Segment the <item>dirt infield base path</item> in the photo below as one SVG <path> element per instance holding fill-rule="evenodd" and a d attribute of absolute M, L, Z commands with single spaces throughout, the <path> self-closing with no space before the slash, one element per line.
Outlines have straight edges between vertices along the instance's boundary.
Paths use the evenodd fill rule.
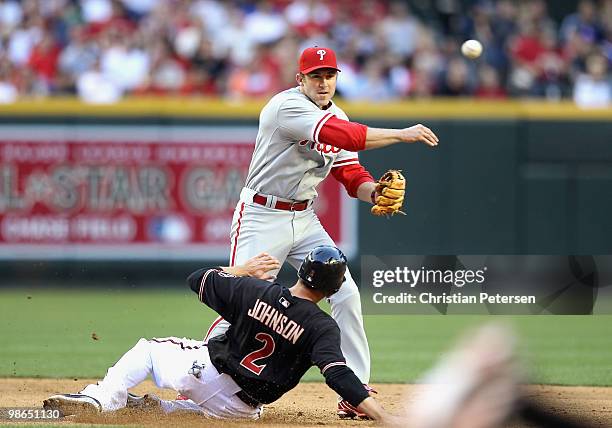
<path fill-rule="evenodd" d="M 98 424 L 155 426 L 236 427 L 240 426 L 275 427 L 293 426 L 306 427 L 348 427 L 355 426 L 364 427 L 375 426 L 373 422 L 346 420 L 339 420 L 335 414 L 335 395 L 326 385 L 319 383 L 303 383 L 280 400 L 266 407 L 261 421 L 248 423 L 224 422 L 207 420 L 195 415 L 165 415 L 157 413 L 124 410 L 108 414 L 65 418 L 53 425 Z M 528 397 L 541 403 L 546 408 L 560 415 L 570 415 L 579 420 L 590 420 L 594 426 L 607 427 L 612 426 L 612 388 L 547 386 L 543 385 L 527 386 L 525 392 Z M 42 379 L 6 378 L 0 380 L 0 407 L 39 407 L 44 399 L 53 394 L 65 392 L 76 392 L 92 381 L 85 379 Z M 409 385 L 381 384 L 378 388 L 380 392 L 377 397 L 390 412 L 398 412 L 401 408 L 399 401 L 404 391 L 409 393 L 415 389 Z M 154 392 L 164 398 L 170 399 L 174 398 L 174 392 L 165 390 L 157 390 L 151 382 L 146 382 L 133 391 L 137 393 Z M 517 427 L 526 425 L 513 422 L 510 426 Z M 7 424 L 5 419 L 0 424 Z"/>

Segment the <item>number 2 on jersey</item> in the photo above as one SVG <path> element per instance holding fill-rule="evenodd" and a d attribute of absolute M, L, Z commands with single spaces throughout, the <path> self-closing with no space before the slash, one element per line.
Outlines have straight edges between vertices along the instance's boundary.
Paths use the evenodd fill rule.
<path fill-rule="evenodd" d="M 266 364 L 255 364 L 255 361 L 271 356 L 275 349 L 275 343 L 273 337 L 268 334 L 259 332 L 255 335 L 255 339 L 264 343 L 263 347 L 250 353 L 243 358 L 239 364 L 256 375 L 260 375 L 260 374 L 266 366 Z"/>

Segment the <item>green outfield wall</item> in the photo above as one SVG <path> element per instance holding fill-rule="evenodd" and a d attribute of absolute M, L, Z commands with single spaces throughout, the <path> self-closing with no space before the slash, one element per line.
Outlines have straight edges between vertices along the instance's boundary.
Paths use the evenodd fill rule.
<path fill-rule="evenodd" d="M 364 153 L 363 162 L 374 172 L 379 173 L 388 167 L 402 168 L 408 180 L 407 218 L 400 217 L 383 221 L 369 216 L 365 207 L 360 211 L 361 251 L 376 254 L 394 253 L 431 254 L 485 253 L 490 254 L 522 253 L 535 254 L 609 254 L 612 250 L 612 121 L 561 121 L 520 119 L 466 120 L 441 119 L 426 122 L 440 136 L 440 146 L 432 150 L 422 146 L 405 147 L 397 146 L 384 150 Z M 399 126 L 397 121 L 375 121 L 375 126 Z"/>

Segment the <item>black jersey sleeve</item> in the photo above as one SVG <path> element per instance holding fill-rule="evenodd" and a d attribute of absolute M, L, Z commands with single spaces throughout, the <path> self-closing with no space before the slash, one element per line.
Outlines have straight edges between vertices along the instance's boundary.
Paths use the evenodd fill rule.
<path fill-rule="evenodd" d="M 236 301 L 239 290 L 247 278 L 241 277 L 236 277 L 217 268 L 212 269 L 201 269 L 192 273 L 187 280 L 188 284 L 193 291 L 198 294 L 199 300 L 214 310 L 226 320 L 233 323 L 234 311 L 237 308 Z"/>
<path fill-rule="evenodd" d="M 355 406 L 359 405 L 369 395 L 365 388 L 351 369 L 346 366 L 345 360 L 340 348 L 340 330 L 333 320 L 329 319 L 330 326 L 322 331 L 322 332 L 315 340 L 312 351 L 312 362 L 318 366 L 326 380 L 327 385 L 350 403 Z"/>
<path fill-rule="evenodd" d="M 316 325 L 316 329 L 320 332 L 314 339 L 311 354 L 312 361 L 320 370 L 323 375 L 328 368 L 336 366 L 346 366 L 345 359 L 341 351 L 340 344 L 340 330 L 336 323 L 328 315 L 321 312 L 321 316 L 313 319 L 311 323 Z"/>
<path fill-rule="evenodd" d="M 195 271 L 188 276 L 187 280 L 187 284 L 191 289 L 193 291 L 197 294 L 198 294 L 200 289 L 201 283 L 201 281 L 205 272 L 210 269 L 206 268 L 202 268 Z"/>

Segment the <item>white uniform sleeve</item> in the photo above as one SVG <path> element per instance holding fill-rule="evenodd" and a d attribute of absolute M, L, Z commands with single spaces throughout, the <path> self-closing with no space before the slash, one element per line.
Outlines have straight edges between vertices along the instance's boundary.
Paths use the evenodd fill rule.
<path fill-rule="evenodd" d="M 357 152 L 353 152 L 341 149 L 333 163 L 332 168 L 360 163 Z"/>
<path fill-rule="evenodd" d="M 321 110 L 312 105 L 308 100 L 294 99 L 288 99 L 280 105 L 277 114 L 277 120 L 279 128 L 289 137 L 296 142 L 304 140 L 314 141 L 318 143 L 318 136 L 321 129 L 325 122 L 333 116 L 333 113 L 325 110 Z"/>

